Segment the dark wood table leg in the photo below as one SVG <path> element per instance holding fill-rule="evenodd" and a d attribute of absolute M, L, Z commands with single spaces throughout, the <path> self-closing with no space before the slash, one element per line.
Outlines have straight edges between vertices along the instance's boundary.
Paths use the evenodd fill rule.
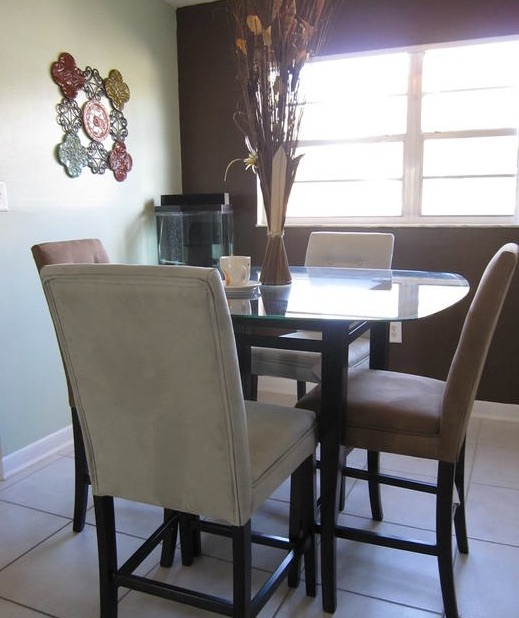
<path fill-rule="evenodd" d="M 388 369 L 389 361 L 389 322 L 376 322 L 371 326 L 370 335 L 370 369 Z M 380 453 L 376 451 L 368 451 L 367 463 L 368 471 L 370 476 L 368 480 L 370 503 L 373 521 L 383 521 L 383 510 L 381 497 L 380 484 L 375 480 L 380 471 Z"/>
<path fill-rule="evenodd" d="M 252 375 L 251 370 L 251 347 L 246 340 L 246 329 L 242 326 L 234 324 L 234 331 L 236 336 L 237 352 L 240 369 L 241 380 L 244 399 L 255 401 L 257 398 L 257 384 L 258 386 L 257 376 Z"/>
<path fill-rule="evenodd" d="M 373 322 L 370 327 L 370 369 L 388 369 L 389 363 L 389 322 Z"/>
<path fill-rule="evenodd" d="M 342 413 L 343 403 L 346 399 L 347 375 L 347 326 L 331 323 L 323 329 L 322 352 L 322 405 L 320 423 L 321 466 L 320 473 L 321 495 L 321 561 L 322 599 L 324 611 L 332 613 L 336 610 L 337 600 L 336 538 L 335 533 L 339 509 L 342 453 L 341 439 Z"/>

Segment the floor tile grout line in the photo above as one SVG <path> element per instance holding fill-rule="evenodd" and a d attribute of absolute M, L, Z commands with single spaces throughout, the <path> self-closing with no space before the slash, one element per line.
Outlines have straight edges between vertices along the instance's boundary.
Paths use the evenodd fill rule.
<path fill-rule="evenodd" d="M 443 616 L 443 611 L 437 612 L 433 610 L 415 605 L 408 604 L 406 603 L 402 603 L 385 598 L 374 595 L 366 594 L 344 588 L 339 588 L 338 586 L 338 591 L 364 598 L 371 599 L 377 601 L 397 607 L 402 607 L 419 611 L 429 613 L 433 616 Z"/>
<path fill-rule="evenodd" d="M 519 544 L 516 545 L 509 543 L 499 541 L 495 541 L 475 536 L 471 536 L 468 533 L 468 538 L 469 542 L 471 541 L 475 541 L 479 543 L 484 543 L 488 545 L 501 547 L 505 547 L 518 550 L 519 552 Z M 470 551 L 469 553 L 468 555 L 470 555 Z"/>
<path fill-rule="evenodd" d="M 0 497 L 0 503 L 9 504 L 9 505 L 26 509 L 33 511 L 67 520 L 67 523 L 72 523 L 73 519 L 68 516 L 60 514 L 53 512 L 47 511 L 41 508 L 24 504 L 3 498 Z"/>
<path fill-rule="evenodd" d="M 42 611 L 23 603 L 17 602 L 0 595 L 0 599 L 4 600 L 7 602 L 17 606 L 17 607 L 21 607 L 30 610 L 38 615 L 45 616 L 48 618 L 61 618 L 55 614 L 51 614 Z"/>
<path fill-rule="evenodd" d="M 473 481 L 469 484 L 471 485 L 485 487 L 489 487 L 498 489 L 502 489 L 511 491 L 515 492 L 519 492 L 519 487 L 514 487 L 492 483 L 486 483 L 478 481 Z"/>
<path fill-rule="evenodd" d="M 39 541 L 34 545 L 24 551 L 15 558 L 0 568 L 0 574 L 6 569 L 31 552 L 65 529 L 66 527 L 70 525 L 69 521 L 62 526 Z"/>

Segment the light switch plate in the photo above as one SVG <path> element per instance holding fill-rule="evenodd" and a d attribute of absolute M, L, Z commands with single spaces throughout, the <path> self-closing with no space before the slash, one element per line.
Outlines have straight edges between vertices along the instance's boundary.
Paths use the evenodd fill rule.
<path fill-rule="evenodd" d="M 6 187 L 6 183 L 4 182 L 0 182 L 0 211 L 8 211 L 7 192 Z"/>

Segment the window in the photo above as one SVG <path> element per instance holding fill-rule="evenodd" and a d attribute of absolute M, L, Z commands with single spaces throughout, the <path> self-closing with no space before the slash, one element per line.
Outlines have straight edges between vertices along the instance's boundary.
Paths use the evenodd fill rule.
<path fill-rule="evenodd" d="M 302 78 L 307 100 L 300 135 L 300 150 L 303 154 L 288 206 L 287 224 L 320 224 L 371 223 L 375 224 L 428 223 L 515 223 L 518 200 L 519 41 L 514 39 L 355 56 L 320 58 L 306 65 Z"/>

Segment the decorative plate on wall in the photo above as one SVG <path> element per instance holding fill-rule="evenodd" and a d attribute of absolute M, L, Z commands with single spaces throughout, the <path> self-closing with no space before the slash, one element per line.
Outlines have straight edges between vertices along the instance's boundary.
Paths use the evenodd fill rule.
<path fill-rule="evenodd" d="M 83 107 L 83 122 L 84 128 L 88 136 L 92 139 L 99 142 L 103 141 L 107 136 L 109 132 L 109 116 L 103 105 L 99 101 L 93 100 L 88 100 Z"/>
<path fill-rule="evenodd" d="M 87 165 L 93 174 L 103 174 L 109 167 L 117 181 L 124 181 L 133 164 L 132 158 L 126 147 L 125 140 L 128 135 L 127 121 L 123 113 L 124 105 L 129 101 L 130 91 L 120 72 L 114 69 L 110 71 L 108 77 L 103 80 L 96 68 L 87 67 L 83 70 L 79 69 L 73 56 L 66 52 L 59 55 L 58 60 L 51 65 L 51 74 L 53 79 L 60 87 L 64 97 L 57 107 L 57 121 L 64 133 L 63 141 L 57 146 L 57 157 L 69 176 L 78 177 Z M 79 135 L 81 128 L 90 142 L 84 147 Z M 108 150 L 103 143 L 109 137 L 112 141 Z"/>

